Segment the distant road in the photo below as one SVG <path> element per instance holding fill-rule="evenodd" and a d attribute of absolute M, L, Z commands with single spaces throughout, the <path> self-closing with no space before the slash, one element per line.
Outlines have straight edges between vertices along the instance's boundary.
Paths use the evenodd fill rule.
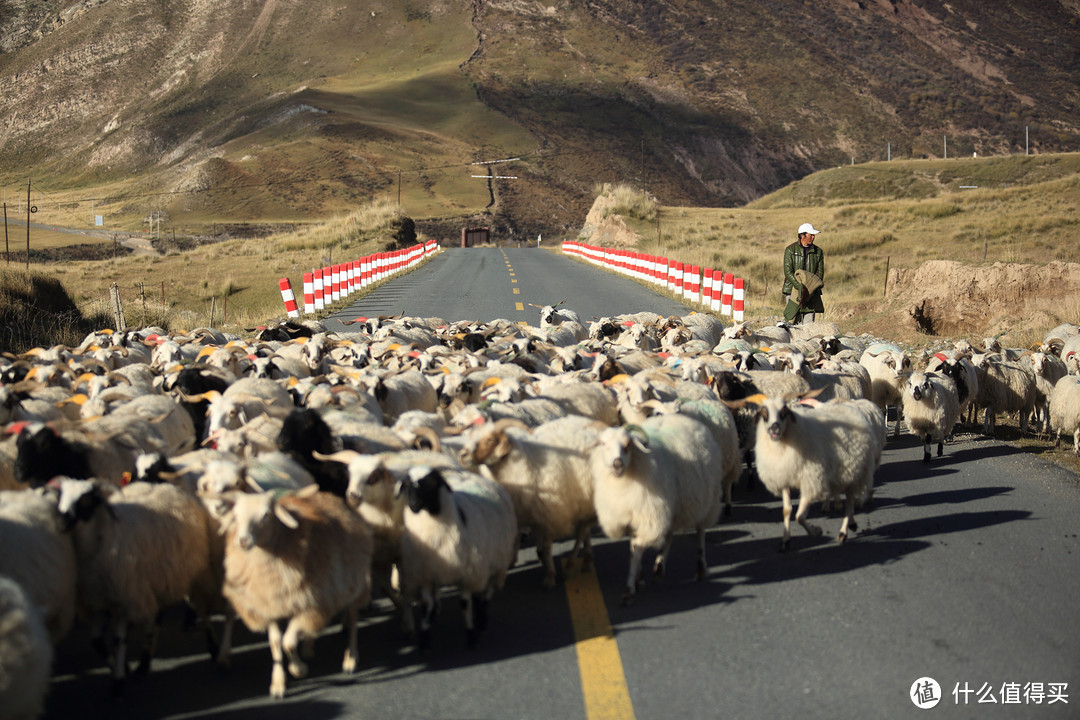
<path fill-rule="evenodd" d="M 332 329 L 342 329 L 341 320 L 382 315 L 437 316 L 449 321 L 506 319 L 538 325 L 538 310 L 529 304 L 541 306 L 566 300 L 565 307 L 575 311 L 584 323 L 592 318 L 648 310 L 665 315 L 689 313 L 690 308 L 635 282 L 631 282 L 560 254 L 533 248 L 453 248 L 442 251 L 421 268 L 389 282 L 328 319 L 326 325 Z"/>

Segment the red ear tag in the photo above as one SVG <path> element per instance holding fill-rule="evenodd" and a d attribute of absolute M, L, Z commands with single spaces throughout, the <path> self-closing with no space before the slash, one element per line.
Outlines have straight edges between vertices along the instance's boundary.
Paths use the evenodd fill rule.
<path fill-rule="evenodd" d="M 29 421 L 18 421 L 8 424 L 5 428 L 4 433 L 7 435 L 19 435 L 30 424 Z"/>

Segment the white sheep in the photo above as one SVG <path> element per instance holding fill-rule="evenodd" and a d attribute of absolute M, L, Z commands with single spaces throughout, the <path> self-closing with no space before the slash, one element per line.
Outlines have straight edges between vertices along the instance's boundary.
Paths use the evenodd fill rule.
<path fill-rule="evenodd" d="M 869 346 L 858 360 L 867 370 L 871 380 L 871 392 L 870 399 L 887 414 L 889 406 L 897 407 L 897 417 L 893 437 L 899 437 L 902 412 L 901 396 L 904 380 L 912 368 L 910 357 L 896 345 L 885 343 L 876 343 Z"/>
<path fill-rule="evenodd" d="M 370 600 L 371 531 L 361 517 L 349 509 L 343 501 L 313 485 L 279 498 L 272 492 L 233 495 L 231 508 L 220 518 L 226 538 L 224 595 L 248 628 L 254 632 L 267 631 L 273 663 L 270 688 L 271 698 L 282 699 L 287 685 L 282 653 L 289 659 L 289 672 L 295 677 L 305 677 L 308 668 L 297 653 L 301 642 L 315 637 L 336 613 L 346 610 L 345 630 L 349 642 L 342 664 L 343 672 L 354 673 L 357 656 L 356 624 L 358 611 Z M 287 621 L 284 634 L 278 624 Z"/>
<path fill-rule="evenodd" d="M 113 693 L 121 693 L 127 672 L 126 641 L 129 624 L 148 629 L 148 639 L 140 663 L 140 670 L 148 671 L 159 612 L 171 604 L 187 599 L 204 614 L 220 593 L 220 578 L 211 562 L 211 524 L 199 500 L 170 484 L 131 483 L 121 490 L 97 480 L 76 480 L 64 478 L 59 481 L 58 509 L 72 531 L 78 567 L 78 602 L 84 613 L 99 618 L 109 618 L 114 640 Z"/>
<path fill-rule="evenodd" d="M 723 504 L 723 483 L 715 469 L 723 465 L 722 451 L 707 427 L 692 418 L 676 414 L 650 417 L 640 424 L 606 429 L 601 432 L 591 459 L 595 484 L 594 499 L 599 524 L 607 536 L 614 539 L 630 537 L 631 557 L 627 582 L 622 595 L 623 605 L 632 602 L 638 585 L 644 551 L 650 547 L 659 549 L 653 575 L 662 576 L 675 532 L 692 529 L 697 533 L 697 579 L 706 577 L 705 530 L 717 521 Z"/>
<path fill-rule="evenodd" d="M 503 486 L 512 498 L 520 530 L 532 529 L 536 536 L 537 555 L 545 570 L 543 581 L 545 587 L 553 587 L 557 576 L 551 547 L 554 540 L 575 537 L 575 545 L 570 554 L 571 563 L 576 560 L 577 551 L 584 547 L 586 565 L 592 560 L 588 532 L 595 520 L 592 479 L 588 456 L 604 424 L 587 417 L 568 416 L 538 426 L 532 432 L 515 421 L 507 420 L 482 425 L 468 430 L 459 458 L 466 467 L 476 470 Z"/>
<path fill-rule="evenodd" d="M 863 413 L 850 402 L 823 403 L 814 408 L 789 406 L 787 398 L 768 398 L 761 404 L 755 444 L 757 469 L 761 481 L 770 492 L 782 498 L 784 531 L 780 550 L 787 550 L 790 544 L 791 490 L 798 490 L 800 498 L 796 519 L 812 538 L 821 535 L 821 528 L 808 522 L 805 517 L 812 502 L 845 494 L 845 517 L 837 538 L 840 543 L 846 539 L 848 529 L 857 530 L 853 515 L 855 502 L 863 500 L 873 483 L 873 476 L 880 458 L 880 447 L 873 428 Z"/>
<path fill-rule="evenodd" d="M 911 431 L 923 441 L 923 462 L 931 462 L 930 443 L 935 440 L 938 444 L 937 455 L 942 457 L 944 439 L 952 434 L 952 429 L 959 420 L 960 414 L 959 400 L 955 383 L 950 379 L 931 373 L 914 372 L 907 378 L 902 399 L 905 419 Z"/>
<path fill-rule="evenodd" d="M 469 647 L 475 647 L 487 624 L 487 604 L 494 592 L 502 587 L 518 552 L 518 528 L 513 504 L 507 491 L 498 484 L 479 475 L 462 470 L 419 466 L 410 469 L 402 488 L 408 498 L 408 508 L 404 513 L 404 530 L 401 547 L 400 578 L 403 598 L 409 603 L 422 602 L 418 647 L 422 650 L 430 649 L 431 626 L 441 586 L 454 586 L 460 590 Z"/>
<path fill-rule="evenodd" d="M 1060 440 L 1062 432 L 1072 434 L 1074 441 L 1074 454 L 1080 457 L 1080 376 L 1070 374 L 1058 380 L 1051 394 L 1049 405 L 1049 419 L 1051 428 L 1056 432 L 1055 447 L 1060 446 Z"/>
<path fill-rule="evenodd" d="M 941 351 L 929 357 L 925 371 L 938 373 L 952 380 L 955 385 L 960 405 L 960 422 L 973 422 L 976 409 L 976 400 L 978 393 L 978 372 L 967 355 L 952 351 Z"/>
<path fill-rule="evenodd" d="M 978 405 L 984 409 L 984 434 L 993 436 L 998 413 L 1020 413 L 1019 423 L 1021 432 L 1026 432 L 1028 425 L 1028 417 L 1034 408 L 1036 395 L 1034 374 L 1019 364 L 1002 361 L 998 354 L 979 353 L 972 355 L 972 362 L 977 371 L 979 386 L 977 400 Z"/>
<path fill-rule="evenodd" d="M 1036 397 L 1035 402 L 1035 419 L 1039 424 L 1042 432 L 1049 432 L 1049 399 L 1058 381 L 1068 373 L 1065 363 L 1054 355 L 1041 352 L 1035 352 L 1021 356 L 1019 364 L 1026 366 L 1030 365 L 1035 382 Z"/>
<path fill-rule="evenodd" d="M 71 627 L 76 607 L 76 561 L 71 536 L 65 532 L 54 499 L 36 491 L 2 491 L 0 495 L 0 548 L 7 549 L 0 554 L 0 573 L 18 582 L 41 610 L 53 645 L 65 637 Z"/>
<path fill-rule="evenodd" d="M 40 612 L 34 601 L 19 583 L 0 574 L 0 715 L 7 720 L 33 720 L 41 715 L 48 690 L 53 656 L 48 634 Z"/>

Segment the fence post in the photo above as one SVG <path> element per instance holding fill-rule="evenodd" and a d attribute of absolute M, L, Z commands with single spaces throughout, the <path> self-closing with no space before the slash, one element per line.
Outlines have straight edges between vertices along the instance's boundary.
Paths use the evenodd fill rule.
<path fill-rule="evenodd" d="M 115 328 L 117 332 L 124 332 L 126 329 L 126 323 L 121 302 L 120 293 L 118 285 L 114 282 L 110 287 L 110 304 L 113 315 Z"/>

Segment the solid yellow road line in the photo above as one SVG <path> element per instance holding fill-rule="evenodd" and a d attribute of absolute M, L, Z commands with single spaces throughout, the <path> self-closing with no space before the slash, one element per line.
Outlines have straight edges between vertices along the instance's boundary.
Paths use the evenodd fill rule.
<path fill-rule="evenodd" d="M 518 311 L 524 311 L 524 307 L 522 303 L 518 302 L 519 303 L 515 303 L 515 309 Z"/>
<path fill-rule="evenodd" d="M 587 720 L 633 720 L 635 716 L 621 660 L 595 571 L 591 568 L 587 571 L 577 570 L 565 574 L 565 582 L 576 642 L 576 648 Z"/>

